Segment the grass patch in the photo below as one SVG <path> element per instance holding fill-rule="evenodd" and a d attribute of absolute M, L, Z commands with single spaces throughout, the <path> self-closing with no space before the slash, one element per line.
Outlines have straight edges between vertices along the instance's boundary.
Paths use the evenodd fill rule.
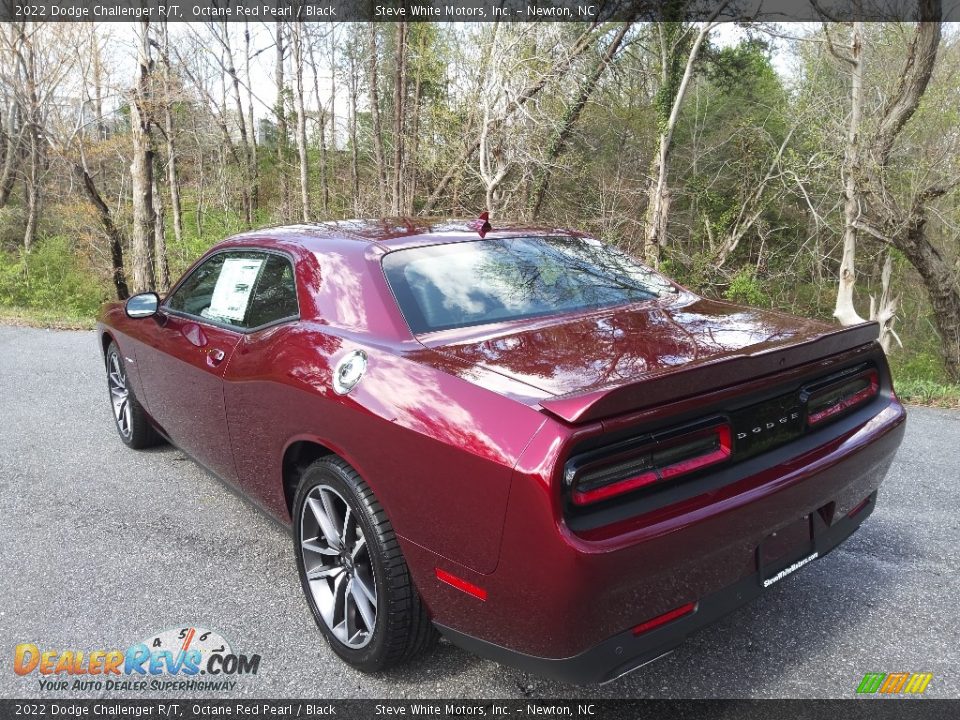
<path fill-rule="evenodd" d="M 930 380 L 917 378 L 895 379 L 895 388 L 898 396 L 904 403 L 934 407 L 960 409 L 960 384 L 942 383 Z"/>
<path fill-rule="evenodd" d="M 94 328 L 96 324 L 95 319 L 88 315 L 72 315 L 58 310 L 12 307 L 0 307 L 0 324 L 66 330 L 89 330 Z"/>

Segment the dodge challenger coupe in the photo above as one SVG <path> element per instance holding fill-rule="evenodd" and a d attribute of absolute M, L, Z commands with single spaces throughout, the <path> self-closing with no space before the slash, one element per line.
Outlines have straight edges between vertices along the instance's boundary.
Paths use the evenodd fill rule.
<path fill-rule="evenodd" d="M 398 219 L 331 222 L 262 229 L 230 238 L 209 250 L 162 299 L 150 292 L 104 307 L 98 327 L 116 427 L 124 444 L 139 449 L 166 439 L 292 529 L 294 554 L 306 600 L 323 635 L 340 658 L 365 672 L 385 669 L 428 648 L 439 635 L 478 654 L 537 673 L 574 682 L 607 682 L 668 652 L 686 637 L 843 542 L 873 510 L 878 488 L 904 435 L 905 421 L 873 323 L 846 328 L 702 298 L 586 234 L 564 229 L 493 226 L 483 218 L 477 222 Z"/>

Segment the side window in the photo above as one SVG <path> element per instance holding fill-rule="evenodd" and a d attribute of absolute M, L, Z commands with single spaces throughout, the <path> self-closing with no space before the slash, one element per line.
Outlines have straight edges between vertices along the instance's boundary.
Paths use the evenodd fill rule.
<path fill-rule="evenodd" d="M 208 319 L 215 323 L 242 328 L 253 328 L 280 320 L 297 316 L 299 312 L 293 270 L 290 261 L 284 257 L 265 252 L 233 251 L 216 254 L 197 268 L 168 299 L 167 306 L 170 310 Z"/>
<path fill-rule="evenodd" d="M 230 253 L 221 253 L 214 256 L 198 267 L 194 271 L 169 298 L 167 305 L 170 309 L 190 315 L 206 317 L 217 283 L 226 260 L 236 254 Z"/>
<path fill-rule="evenodd" d="M 247 311 L 245 326 L 251 328 L 298 316 L 299 312 L 295 279 L 292 265 L 287 258 L 276 255 L 269 255 L 265 262 Z"/>

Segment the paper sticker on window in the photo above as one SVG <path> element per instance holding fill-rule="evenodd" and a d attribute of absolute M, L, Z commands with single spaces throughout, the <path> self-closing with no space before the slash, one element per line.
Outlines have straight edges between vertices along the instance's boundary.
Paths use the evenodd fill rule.
<path fill-rule="evenodd" d="M 263 259 L 227 258 L 224 263 L 212 295 L 210 305 L 207 312 L 210 316 L 238 322 L 243 320 L 256 279 L 263 263 Z"/>

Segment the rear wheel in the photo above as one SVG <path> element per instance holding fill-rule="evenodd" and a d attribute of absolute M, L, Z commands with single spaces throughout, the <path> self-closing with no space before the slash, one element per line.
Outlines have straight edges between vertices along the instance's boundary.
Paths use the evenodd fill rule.
<path fill-rule="evenodd" d="M 394 532 L 382 508 L 370 489 L 355 470 L 341 458 L 327 457 L 316 461 L 303 472 L 294 503 L 294 544 L 302 587 L 317 624 L 338 656 L 353 666 L 365 672 L 379 671 L 409 659 L 433 645 L 438 637 L 414 586 Z"/>
<path fill-rule="evenodd" d="M 162 440 L 150 423 L 144 410 L 135 397 L 129 383 L 123 358 L 116 344 L 111 341 L 106 352 L 106 366 L 109 395 L 116 427 L 122 441 L 128 446 L 134 449 L 143 449 L 157 444 Z"/>

